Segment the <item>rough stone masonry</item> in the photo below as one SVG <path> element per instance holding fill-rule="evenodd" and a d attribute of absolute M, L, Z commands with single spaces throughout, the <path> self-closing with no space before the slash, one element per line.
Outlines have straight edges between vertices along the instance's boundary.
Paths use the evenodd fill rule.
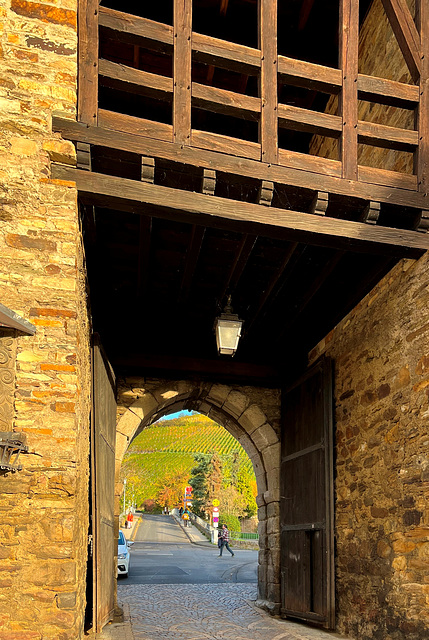
<path fill-rule="evenodd" d="M 82 636 L 85 589 L 88 505 L 88 461 L 89 355 L 84 266 L 74 186 L 50 180 L 50 160 L 75 163 L 75 147 L 51 133 L 51 115 L 56 109 L 74 118 L 76 106 L 76 2 L 65 0 L 55 3 L 6 0 L 0 4 L 0 301 L 38 327 L 34 337 L 2 333 L 0 343 L 4 364 L 0 374 L 2 430 L 14 430 L 25 434 L 30 449 L 39 455 L 22 456 L 23 471 L 0 477 L 0 558 L 0 640 L 75 640 Z"/>

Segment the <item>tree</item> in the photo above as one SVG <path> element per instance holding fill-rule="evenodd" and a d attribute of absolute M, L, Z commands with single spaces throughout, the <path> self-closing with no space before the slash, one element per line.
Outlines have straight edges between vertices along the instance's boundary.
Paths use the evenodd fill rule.
<path fill-rule="evenodd" d="M 192 504 L 192 511 L 203 518 L 206 516 L 207 494 L 207 478 L 209 471 L 209 465 L 210 461 L 209 456 L 202 454 L 197 454 L 195 457 L 196 466 L 191 471 L 191 476 L 189 482 L 193 489 Z"/>
<path fill-rule="evenodd" d="M 183 469 L 178 469 L 180 470 L 173 471 L 167 474 L 160 480 L 158 494 L 157 492 L 156 502 L 162 507 L 171 507 L 180 504 L 184 493 L 184 488 L 188 481 L 188 472 Z"/>

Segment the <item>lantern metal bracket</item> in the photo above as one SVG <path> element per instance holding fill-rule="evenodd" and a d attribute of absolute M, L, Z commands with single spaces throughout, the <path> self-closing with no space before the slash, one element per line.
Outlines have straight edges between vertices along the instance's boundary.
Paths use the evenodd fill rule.
<path fill-rule="evenodd" d="M 26 438 L 25 434 L 12 432 L 0 432 L 0 473 L 14 472 L 22 470 L 22 465 L 17 464 L 21 453 L 28 454 L 29 450 L 26 444 Z"/>

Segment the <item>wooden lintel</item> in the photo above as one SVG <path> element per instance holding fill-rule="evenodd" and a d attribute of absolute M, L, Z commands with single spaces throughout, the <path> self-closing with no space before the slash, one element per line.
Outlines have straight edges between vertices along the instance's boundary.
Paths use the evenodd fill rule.
<path fill-rule="evenodd" d="M 413 80 L 418 81 L 420 74 L 421 63 L 420 52 L 420 37 L 408 6 L 406 0 L 382 0 L 383 6 L 395 35 Z"/>
<path fill-rule="evenodd" d="M 141 159 L 141 181 L 154 184 L 155 164 L 155 160 L 153 157 L 149 157 L 143 156 Z"/>
<path fill-rule="evenodd" d="M 327 192 L 317 191 L 314 197 L 310 207 L 310 213 L 318 215 L 325 215 L 328 207 L 329 201 L 329 195 Z"/>
<path fill-rule="evenodd" d="M 129 132 L 115 131 L 114 114 L 101 110 L 99 114 L 106 126 L 90 127 L 72 120 L 53 115 L 53 130 L 62 134 L 63 138 L 74 141 L 80 141 L 107 148 L 122 150 L 142 155 L 148 155 L 197 167 L 206 168 L 260 180 L 267 180 L 278 183 L 316 191 L 325 191 L 344 196 L 415 208 L 419 210 L 427 209 L 427 200 L 424 193 L 413 190 L 413 176 L 406 176 L 407 182 L 402 185 L 403 175 L 387 171 L 384 181 L 376 179 L 381 170 L 373 170 L 367 167 L 360 167 L 359 172 L 362 176 L 362 181 L 345 180 L 332 174 L 331 165 L 326 169 L 321 158 L 315 158 L 320 164 L 320 171 L 296 167 L 272 165 L 247 158 L 239 158 L 221 151 L 204 150 L 172 143 L 172 125 L 163 125 L 154 129 L 154 124 L 144 120 L 137 135 L 134 133 L 140 119 L 129 116 L 118 116 L 118 124 L 129 121 Z"/>
<path fill-rule="evenodd" d="M 91 145 L 87 143 L 79 142 L 79 140 L 76 144 L 76 155 L 77 159 L 76 168 L 90 171 L 92 170 L 91 157 Z"/>
<path fill-rule="evenodd" d="M 258 204 L 267 206 L 271 206 L 272 201 L 274 193 L 274 183 L 270 181 L 263 180 L 260 185 L 258 197 Z"/>
<path fill-rule="evenodd" d="M 216 186 L 216 171 L 209 169 L 203 169 L 202 188 L 202 193 L 206 195 L 214 195 Z"/>
<path fill-rule="evenodd" d="M 378 202 L 369 201 L 365 207 L 363 212 L 362 221 L 371 224 L 375 225 L 378 223 L 378 219 L 380 214 L 380 203 Z"/>
<path fill-rule="evenodd" d="M 206 226 L 217 226 L 222 227 L 226 224 L 232 228 L 261 235 L 318 245 L 399 256 L 419 256 L 424 251 L 429 249 L 429 238 L 412 231 L 367 225 L 361 223 L 318 216 L 306 213 L 270 207 L 213 196 L 209 198 L 205 195 L 103 174 L 89 172 L 54 164 L 52 168 L 52 177 L 76 183 L 83 201 L 113 209 L 145 214 L 149 210 L 158 217 L 185 221 Z"/>

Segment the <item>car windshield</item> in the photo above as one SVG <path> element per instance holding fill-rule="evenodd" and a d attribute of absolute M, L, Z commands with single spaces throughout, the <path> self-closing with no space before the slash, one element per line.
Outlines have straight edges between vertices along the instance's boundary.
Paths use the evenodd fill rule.
<path fill-rule="evenodd" d="M 125 539 L 124 535 L 120 530 L 118 540 L 118 545 L 125 545 Z"/>

